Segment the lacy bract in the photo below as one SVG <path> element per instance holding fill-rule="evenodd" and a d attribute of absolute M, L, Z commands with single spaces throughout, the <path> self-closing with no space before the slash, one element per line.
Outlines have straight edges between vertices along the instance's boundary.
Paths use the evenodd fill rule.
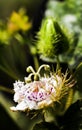
<path fill-rule="evenodd" d="M 65 75 L 61 73 L 61 71 L 58 71 L 60 72 L 54 74 L 49 74 L 51 75 L 47 76 L 46 75 L 42 77 L 39 74 L 39 78 L 37 82 L 36 80 L 34 81 L 27 82 L 25 81 L 29 78 L 26 77 L 24 82 L 20 81 L 19 80 L 14 83 L 14 93 L 15 91 L 14 97 L 14 101 L 18 103 L 16 106 L 17 107 L 11 107 L 11 110 L 15 111 L 19 110 L 22 111 L 29 110 L 33 110 L 44 109 L 42 108 L 47 107 L 55 102 L 58 102 L 69 90 L 74 84 L 74 80 L 71 81 L 71 80 L 70 76 L 67 80 L 67 74 L 68 76 L 67 71 Z M 36 74 L 35 72 L 34 76 Z"/>

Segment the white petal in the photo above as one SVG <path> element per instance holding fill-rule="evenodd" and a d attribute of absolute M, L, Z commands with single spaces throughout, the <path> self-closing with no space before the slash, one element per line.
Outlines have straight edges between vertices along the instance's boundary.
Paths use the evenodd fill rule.
<path fill-rule="evenodd" d="M 17 81 L 13 84 L 14 86 L 14 91 L 16 92 L 20 90 L 22 86 L 23 87 L 24 86 L 24 82 L 17 80 L 19 81 Z"/>
<path fill-rule="evenodd" d="M 28 107 L 25 101 L 20 102 L 16 107 L 16 110 L 25 111 L 27 108 L 28 110 Z"/>
<path fill-rule="evenodd" d="M 19 93 L 17 91 L 14 96 L 14 100 L 15 102 L 19 102 L 20 98 Z"/>
<path fill-rule="evenodd" d="M 13 111 L 17 111 L 16 107 L 13 106 L 9 108 L 12 110 Z"/>
<path fill-rule="evenodd" d="M 36 109 L 37 109 L 37 105 L 35 101 L 28 101 L 30 100 L 26 101 L 27 104 L 29 109 L 31 110 Z"/>
<path fill-rule="evenodd" d="M 52 102 L 53 101 L 49 99 L 51 98 L 44 100 L 38 103 L 38 108 L 40 109 L 51 104 Z"/>

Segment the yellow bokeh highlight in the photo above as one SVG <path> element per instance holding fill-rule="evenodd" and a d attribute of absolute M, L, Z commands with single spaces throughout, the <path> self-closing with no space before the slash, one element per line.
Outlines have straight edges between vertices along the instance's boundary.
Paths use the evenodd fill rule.
<path fill-rule="evenodd" d="M 33 23 L 29 22 L 29 17 L 24 13 L 26 13 L 24 9 L 20 9 L 19 12 L 14 12 L 16 11 L 12 12 L 12 13 L 10 17 L 7 25 L 8 29 L 9 32 L 12 33 L 20 30 L 25 31 L 29 30 L 32 26 L 32 24 Z"/>

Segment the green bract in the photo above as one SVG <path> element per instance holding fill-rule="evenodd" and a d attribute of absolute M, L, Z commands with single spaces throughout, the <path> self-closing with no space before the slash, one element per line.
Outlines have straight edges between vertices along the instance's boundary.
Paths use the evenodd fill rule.
<path fill-rule="evenodd" d="M 67 51 L 69 47 L 69 41 L 67 37 L 64 33 L 59 25 L 54 18 L 46 18 L 48 19 L 44 19 L 42 23 L 41 27 L 38 33 L 37 34 L 38 41 L 37 39 L 37 45 L 38 53 L 46 57 L 52 58 L 59 54 L 63 53 Z"/>

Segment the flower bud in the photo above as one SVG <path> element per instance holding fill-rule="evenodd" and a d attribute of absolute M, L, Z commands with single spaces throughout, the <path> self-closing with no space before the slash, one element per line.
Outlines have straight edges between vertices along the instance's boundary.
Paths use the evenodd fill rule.
<path fill-rule="evenodd" d="M 37 34 L 38 39 L 37 42 L 37 49 L 39 54 L 49 58 L 53 58 L 57 55 L 58 55 L 67 51 L 69 47 L 69 40 L 67 36 L 66 35 L 63 30 L 54 18 L 46 18 L 48 19 L 44 19 L 42 23 L 41 27 L 38 33 Z"/>

